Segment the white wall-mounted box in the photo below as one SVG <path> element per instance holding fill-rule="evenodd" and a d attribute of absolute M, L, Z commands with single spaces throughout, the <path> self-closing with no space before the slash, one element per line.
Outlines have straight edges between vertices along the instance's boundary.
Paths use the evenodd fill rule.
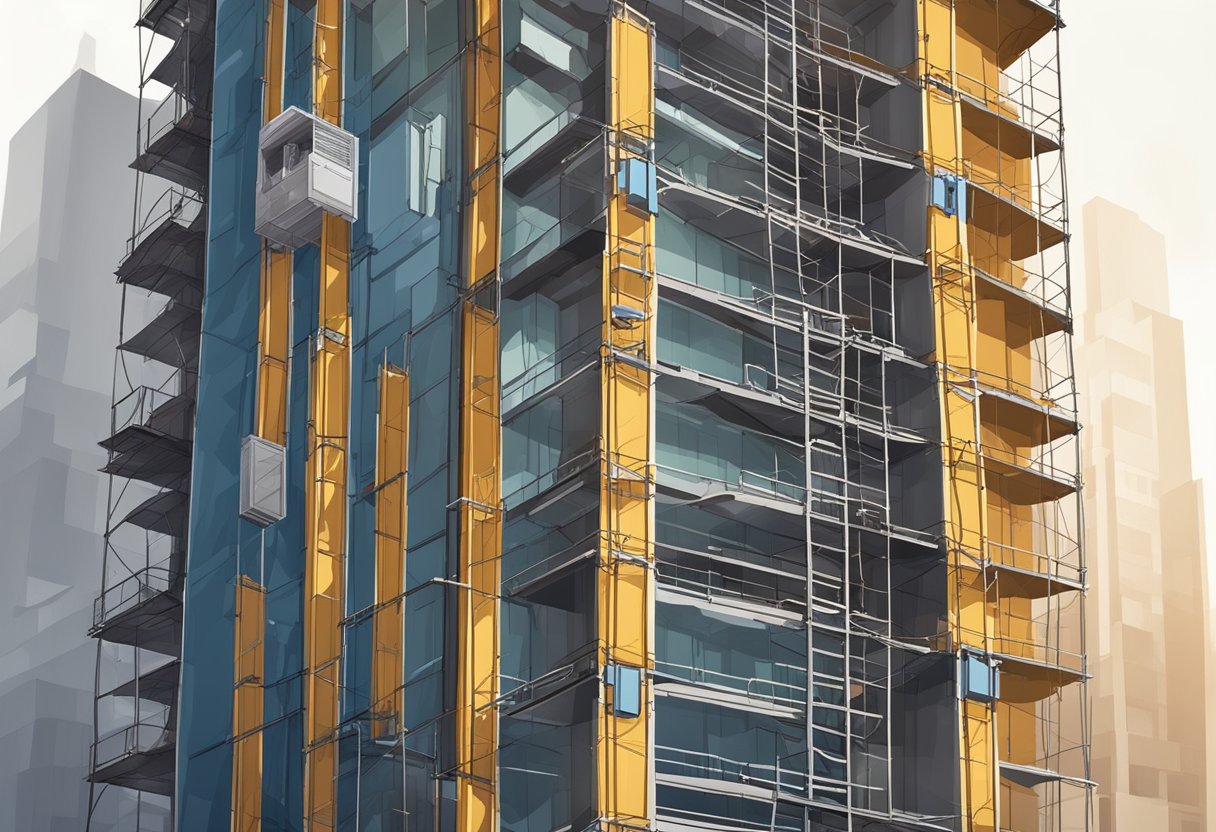
<path fill-rule="evenodd" d="M 264 527 L 280 520 L 285 516 L 286 484 L 286 465 L 285 448 L 255 435 L 250 435 L 243 438 L 241 451 L 240 494 L 240 516 Z"/>
<path fill-rule="evenodd" d="M 351 221 L 357 220 L 358 178 L 358 140 L 354 135 L 296 107 L 291 107 L 262 127 L 260 134 L 255 220 L 256 232 L 284 248 L 293 249 L 319 240 L 323 213 L 328 212 Z"/>

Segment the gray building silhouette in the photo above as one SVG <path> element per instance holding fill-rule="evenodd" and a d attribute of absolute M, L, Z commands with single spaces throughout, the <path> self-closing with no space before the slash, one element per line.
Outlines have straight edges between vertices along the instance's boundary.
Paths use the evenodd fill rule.
<path fill-rule="evenodd" d="M 88 757 L 93 738 L 96 643 L 88 637 L 101 562 L 107 480 L 98 470 L 107 460 L 98 443 L 109 425 L 112 372 L 122 293 L 112 274 L 130 231 L 135 175 L 128 169 L 137 99 L 83 70 L 76 71 L 12 138 L 0 238 L 0 537 L 0 790 L 0 830 L 55 832 L 82 829 L 89 805 Z M 131 800 L 107 803 L 96 829 L 137 810 Z"/>

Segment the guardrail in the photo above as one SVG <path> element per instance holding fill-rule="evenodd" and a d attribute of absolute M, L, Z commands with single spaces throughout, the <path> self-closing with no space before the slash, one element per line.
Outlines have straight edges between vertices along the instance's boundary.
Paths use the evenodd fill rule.
<path fill-rule="evenodd" d="M 114 586 L 109 587 L 95 599 L 93 621 L 95 627 L 99 627 L 117 615 L 127 611 L 169 590 L 172 584 L 170 570 L 165 567 L 149 567 L 130 576 Z"/>

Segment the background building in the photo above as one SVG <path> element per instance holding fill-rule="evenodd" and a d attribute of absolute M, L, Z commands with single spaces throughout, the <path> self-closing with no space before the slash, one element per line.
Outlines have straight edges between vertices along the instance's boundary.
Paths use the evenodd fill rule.
<path fill-rule="evenodd" d="M 108 422 L 113 349 L 121 297 L 111 273 L 128 233 L 133 179 L 126 167 L 137 100 L 82 70 L 77 70 L 15 135 L 10 148 L 8 182 L 0 231 L 0 491 L 0 521 L 6 531 L 0 549 L 0 754 L 0 827 L 5 830 L 80 830 L 88 811 L 88 760 L 92 740 L 95 645 L 85 635 L 92 624 L 106 511 L 106 478 L 97 471 L 107 462 L 97 431 Z M 109 803 L 93 828 L 112 829 L 134 806 Z"/>
<path fill-rule="evenodd" d="M 99 703 L 133 700 L 127 723 L 98 728 L 93 781 L 171 798 L 178 829 L 679 830 L 1028 830 L 1058 826 L 1065 805 L 1089 809 L 1085 723 L 1063 724 L 1067 700 L 1084 704 L 1087 670 L 1078 625 L 1084 602 L 1057 52 L 1058 14 L 1038 1 L 650 3 L 418 0 L 153 0 L 140 23 L 175 44 L 148 77 L 173 89 L 141 122 L 135 168 L 172 186 L 160 214 L 137 201 L 135 237 L 118 273 L 125 286 L 169 298 L 123 337 L 119 355 L 161 367 L 116 397 L 108 472 L 151 490 L 112 510 L 98 638 L 132 651 L 130 680 L 97 689 Z"/>
<path fill-rule="evenodd" d="M 1086 283 L 1083 348 L 1079 354 L 1085 382 L 1086 515 L 1093 597 L 1087 624 L 1089 653 L 1094 666 L 1093 705 L 1093 772 L 1098 783 L 1100 828 L 1112 832 L 1147 829 L 1192 832 L 1208 828 L 1208 676 L 1211 659 L 1208 629 L 1201 484 L 1192 478 L 1186 370 L 1181 322 L 1170 314 L 1164 238 L 1128 210 L 1097 199 L 1084 207 Z"/>

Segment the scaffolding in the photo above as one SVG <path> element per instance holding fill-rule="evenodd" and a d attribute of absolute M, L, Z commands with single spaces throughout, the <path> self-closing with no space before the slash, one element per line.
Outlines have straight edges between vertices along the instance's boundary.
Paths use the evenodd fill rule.
<path fill-rule="evenodd" d="M 921 5 L 911 0 L 883 4 L 667 1 L 646 6 L 656 32 L 655 163 L 659 206 L 655 279 L 658 284 L 656 577 L 659 608 L 691 600 L 731 614 L 805 631 L 804 679 L 796 661 L 773 662 L 780 679 L 710 667 L 655 652 L 658 819 L 710 825 L 705 804 L 680 808 L 671 790 L 703 777 L 724 800 L 766 800 L 772 809 L 749 821 L 732 809 L 733 828 L 812 829 L 975 829 L 968 778 L 949 765 L 930 766 L 923 747 L 955 748 L 962 725 L 935 735 L 926 725 L 962 712 L 960 670 L 973 649 L 1001 667 L 1008 698 L 988 708 L 1007 726 L 989 774 L 1003 792 L 1001 828 L 1057 828 L 1071 788 L 1089 800 L 1085 725 L 1066 725 L 1064 699 L 1083 698 L 1087 670 L 1078 629 L 1086 579 L 1077 523 L 1076 406 L 1073 376 L 1055 10 L 1028 1 L 996 4 L 999 72 L 939 75 L 920 57 Z M 613 168 L 599 168 L 595 93 L 603 75 L 597 18 L 538 1 L 523 4 L 530 24 L 579 44 L 577 86 L 543 67 L 542 40 L 506 44 L 504 60 L 525 76 L 528 93 L 573 98 L 572 104 L 505 148 L 504 295 L 508 303 L 538 294 L 564 316 L 582 321 L 583 260 L 597 252 Z M 509 539 L 526 518 L 534 537 L 509 541 L 504 550 L 504 601 L 553 609 L 555 593 L 575 594 L 591 548 L 589 463 L 606 450 L 582 420 L 594 360 L 592 326 L 546 340 L 535 361 L 504 382 L 504 489 Z M 663 703 L 680 700 L 762 711 L 801 750 L 762 763 L 663 743 Z M 965 184 L 971 245 L 924 254 L 944 167 Z M 984 546 L 959 547 L 943 522 L 950 481 L 962 467 L 983 484 Z M 509 725 L 546 692 L 578 688 L 576 661 L 512 675 L 503 723 Z M 960 285 L 979 350 L 961 368 L 939 332 L 938 288 Z M 664 438 L 705 428 L 710 446 L 740 434 L 750 455 L 712 470 Z M 953 158 L 923 147 L 931 128 L 925 98 L 949 96 L 963 145 Z M 975 404 L 973 438 L 956 449 L 939 408 L 944 397 L 964 394 Z M 986 624 L 973 631 L 957 593 L 977 581 Z M 712 360 L 717 336 L 746 342 L 742 359 Z M 970 0 L 958 0 L 960 39 L 978 26 Z M 711 334 L 697 347 L 677 326 Z"/>
<path fill-rule="evenodd" d="M 350 382 L 350 228 L 329 217 L 322 243 L 323 292 L 312 371 L 307 496 L 305 815 L 315 827 L 345 824 L 341 763 L 353 752 L 356 783 L 401 766 L 401 797 L 383 799 L 423 825 L 515 829 L 648 829 L 664 824 L 710 829 L 977 832 L 1058 828 L 1071 803 L 1090 811 L 1082 611 L 1086 577 L 1078 520 L 1077 431 L 1058 68 L 1058 11 L 1033 0 L 654 0 L 642 14 L 619 3 L 514 0 L 477 6 L 459 61 L 466 88 L 459 275 L 436 270 L 423 279 L 455 288 L 453 314 L 460 425 L 443 575 L 404 591 L 409 380 L 385 351 L 379 375 L 375 482 L 347 507 Z M 125 700 L 133 719 L 97 735 L 92 780 L 171 795 L 182 578 L 205 234 L 208 2 L 152 0 L 141 25 L 175 40 L 169 57 L 146 76 L 174 89 L 140 124 L 139 189 L 170 183 L 138 206 L 130 253 L 119 269 L 129 313 L 145 315 L 120 344 L 108 469 L 114 484 L 96 636 L 130 651 L 131 680 L 105 686 L 99 645 L 97 703 Z M 434 588 L 452 608 L 437 625 L 455 656 L 442 696 L 444 717 L 406 730 L 409 599 Z M 286 260 L 265 255 L 258 431 L 281 443 L 286 359 Z M 342 4 L 328 0 L 314 23 L 315 110 L 338 121 Z M 234 719 L 234 812 L 240 825 L 260 818 L 260 710 Z M 237 696 L 257 700 L 264 589 L 238 576 Z M 347 529 L 374 511 L 376 596 L 367 609 L 346 610 Z M 346 637 L 371 620 L 368 712 L 346 720 L 342 671 L 360 669 Z M 429 161 L 416 199 L 432 200 Z"/>
<path fill-rule="evenodd" d="M 964 828 L 1090 828 L 1092 789 L 1088 758 L 1084 605 L 1086 573 L 1081 540 L 1078 422 L 1073 357 L 1059 61 L 1059 3 L 1017 0 L 982 3 L 960 0 L 951 4 L 930 3 L 922 21 L 931 38 L 949 37 L 954 49 L 927 47 L 922 54 L 929 141 L 927 161 L 939 183 L 966 195 L 934 218 L 931 252 L 942 344 L 945 451 L 954 518 L 948 530 L 953 637 L 966 655 L 972 650 L 998 669 L 1001 693 L 988 718 L 964 717 L 964 731 L 991 731 L 994 743 L 966 743 L 963 762 L 972 792 L 964 793 Z"/>
<path fill-rule="evenodd" d="M 213 39 L 213 4 L 205 0 L 148 0 L 140 4 L 140 113 L 136 131 L 136 190 L 131 238 L 116 273 L 123 295 L 109 434 L 100 444 L 110 454 L 104 470 L 110 477 L 100 592 L 96 600 L 90 635 L 97 639 L 93 744 L 90 753 L 90 799 L 88 823 L 119 829 L 172 829 L 182 609 L 206 236 Z M 159 102 L 151 96 L 164 88 L 169 91 Z"/>

